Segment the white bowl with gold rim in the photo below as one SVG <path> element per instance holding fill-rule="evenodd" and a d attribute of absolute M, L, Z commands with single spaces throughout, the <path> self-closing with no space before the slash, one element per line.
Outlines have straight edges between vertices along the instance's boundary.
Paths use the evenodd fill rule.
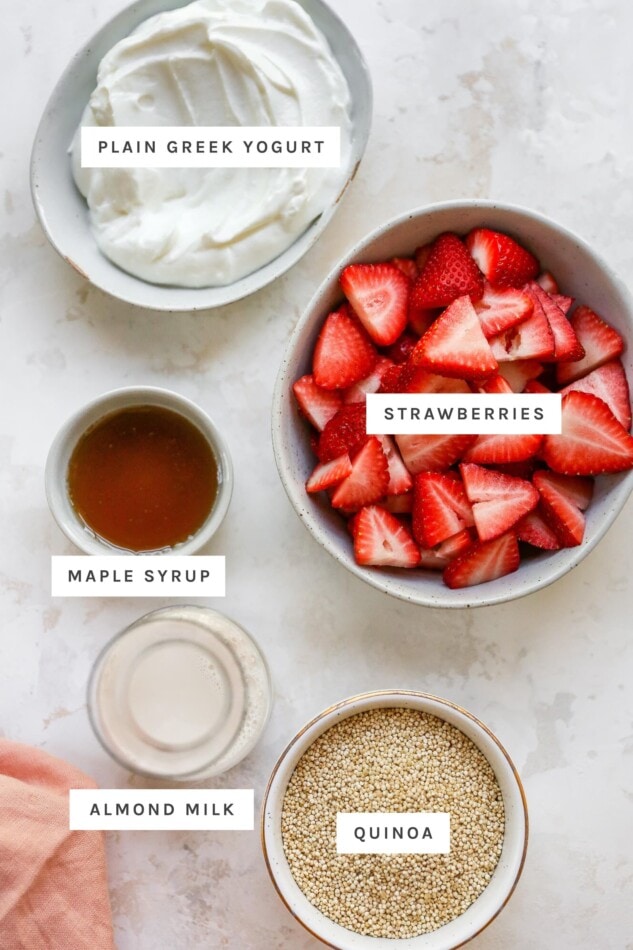
<path fill-rule="evenodd" d="M 388 690 L 357 695 L 334 705 L 317 716 L 301 729 L 282 753 L 274 768 L 264 796 L 261 815 L 261 834 L 264 857 L 268 871 L 279 896 L 292 915 L 314 936 L 335 950 L 454 950 L 466 943 L 488 926 L 500 912 L 513 894 L 524 866 L 528 837 L 528 818 L 525 794 L 514 764 L 496 736 L 473 715 L 450 701 L 424 693 L 402 690 Z M 389 707 L 402 707 L 417 710 L 443 719 L 464 733 L 482 752 L 492 767 L 503 797 L 505 813 L 505 827 L 501 856 L 489 884 L 465 912 L 437 930 L 411 938 L 393 939 L 365 936 L 346 929 L 328 918 L 307 899 L 293 877 L 283 846 L 281 819 L 286 789 L 299 760 L 317 738 L 341 720 L 368 710 Z"/>

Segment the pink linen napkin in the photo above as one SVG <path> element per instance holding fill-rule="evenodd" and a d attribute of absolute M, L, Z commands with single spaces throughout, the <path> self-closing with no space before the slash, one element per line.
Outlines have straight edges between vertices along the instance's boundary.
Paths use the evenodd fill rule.
<path fill-rule="evenodd" d="M 0 947 L 5 950 L 110 950 L 114 947 L 110 906 L 107 885 L 104 837 L 102 832 L 69 831 L 68 788 L 96 788 L 94 781 L 69 764 L 40 750 L 0 738 Z"/>

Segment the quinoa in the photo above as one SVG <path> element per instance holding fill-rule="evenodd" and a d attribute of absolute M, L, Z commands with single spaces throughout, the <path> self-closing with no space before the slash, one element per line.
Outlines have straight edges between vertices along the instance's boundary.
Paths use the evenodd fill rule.
<path fill-rule="evenodd" d="M 356 714 L 332 726 L 309 747 L 297 764 L 286 791 L 282 815 L 282 844 L 294 878 L 309 901 L 331 920 L 353 932 L 380 938 L 407 938 L 434 931 L 466 911 L 488 885 L 501 855 L 505 822 L 502 794 L 490 764 L 478 747 L 457 728 L 435 716 L 412 709 L 384 707 Z M 450 812 L 451 826 L 451 849 L 448 855 L 403 854 L 338 854 L 336 848 L 336 817 L 338 812 L 424 812 Z"/>

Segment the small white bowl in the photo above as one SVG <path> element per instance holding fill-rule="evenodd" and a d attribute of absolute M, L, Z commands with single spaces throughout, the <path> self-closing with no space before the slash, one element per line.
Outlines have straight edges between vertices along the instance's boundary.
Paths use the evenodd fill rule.
<path fill-rule="evenodd" d="M 279 896 L 293 916 L 314 936 L 336 950 L 453 950 L 467 942 L 483 930 L 498 915 L 510 898 L 520 877 L 526 857 L 528 834 L 527 804 L 521 781 L 509 756 L 495 735 L 470 713 L 449 701 L 423 693 L 401 690 L 389 690 L 358 695 L 330 707 L 303 727 L 283 752 L 274 768 L 263 800 L 261 822 L 262 847 L 267 868 Z M 355 933 L 335 923 L 310 903 L 295 881 L 284 852 L 281 829 L 281 818 L 286 789 L 300 758 L 318 737 L 338 722 L 366 710 L 387 707 L 406 707 L 437 716 L 458 728 L 482 751 L 493 769 L 503 796 L 505 812 L 505 832 L 500 860 L 487 887 L 466 912 L 434 932 L 407 939 L 380 939 Z"/>
<path fill-rule="evenodd" d="M 351 99 L 352 137 L 349 160 L 339 194 L 286 251 L 256 271 L 226 286 L 202 288 L 184 288 L 151 284 L 120 269 L 100 252 L 91 230 L 87 204 L 75 185 L 71 172 L 69 148 L 87 102 L 96 84 L 97 68 L 105 53 L 150 16 L 188 4 L 189 0 L 137 0 L 103 26 L 74 56 L 54 88 L 39 124 L 31 157 L 31 189 L 35 209 L 47 238 L 60 255 L 83 277 L 112 296 L 135 305 L 163 311 L 194 311 L 222 306 L 246 297 L 265 286 L 291 268 L 317 240 L 338 208 L 342 196 L 355 175 L 366 147 L 372 117 L 372 84 L 367 66 L 353 36 L 345 25 L 323 0 L 297 0 L 327 39 L 348 83 Z"/>
<path fill-rule="evenodd" d="M 228 510 L 233 488 L 233 467 L 226 442 L 207 414 L 189 399 L 174 392 L 159 387 L 139 386 L 122 388 L 108 392 L 89 403 L 73 415 L 58 432 L 50 448 L 45 468 L 45 488 L 49 508 L 60 528 L 75 545 L 87 554 L 106 555 L 138 553 L 116 548 L 93 534 L 78 516 L 70 501 L 67 485 L 67 476 L 70 457 L 80 437 L 99 420 L 113 412 L 128 407 L 153 405 L 174 411 L 185 417 L 200 430 L 213 451 L 218 473 L 218 489 L 212 509 L 205 521 L 194 535 L 185 542 L 155 553 L 173 555 L 191 555 L 201 549 L 219 528 Z"/>
<path fill-rule="evenodd" d="M 581 238 L 534 211 L 482 200 L 451 201 L 415 210 L 389 221 L 355 246 L 328 276 L 312 298 L 288 342 L 275 387 L 272 416 L 273 447 L 281 481 L 296 512 L 317 541 L 344 567 L 376 588 L 404 600 L 426 606 L 458 608 L 491 605 L 524 596 L 550 584 L 576 566 L 599 542 L 623 507 L 633 487 L 633 471 L 597 478 L 594 497 L 587 513 L 585 539 L 581 546 L 537 554 L 524 560 L 516 573 L 476 587 L 452 590 L 444 585 L 439 572 L 362 567 L 355 562 L 352 544 L 345 523 L 324 498 L 306 495 L 305 482 L 316 463 L 309 442 L 308 429 L 297 409 L 292 393 L 292 382 L 311 370 L 312 350 L 325 317 L 343 298 L 338 279 L 343 268 L 353 262 L 371 262 L 412 254 L 413 250 L 446 230 L 464 234 L 477 225 L 508 232 L 538 256 L 543 267 L 551 270 L 559 281 L 563 292 L 592 307 L 620 332 L 628 344 L 622 359 L 633 392 L 633 302 L 624 284 Z"/>

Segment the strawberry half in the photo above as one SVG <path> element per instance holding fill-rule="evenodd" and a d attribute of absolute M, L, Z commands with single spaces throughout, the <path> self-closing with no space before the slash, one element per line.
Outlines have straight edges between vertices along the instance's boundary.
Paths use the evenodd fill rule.
<path fill-rule="evenodd" d="M 386 494 L 389 481 L 388 463 L 379 441 L 376 437 L 371 436 L 352 461 L 352 471 L 345 479 L 340 482 L 331 499 L 333 508 L 340 508 L 353 511 L 378 500 Z"/>
<path fill-rule="evenodd" d="M 477 441 L 464 453 L 463 461 L 487 465 L 505 464 L 519 462 L 532 458 L 537 454 L 541 446 L 543 439 L 542 435 L 527 433 L 521 434 L 485 434 L 478 436 Z"/>
<path fill-rule="evenodd" d="M 380 388 L 384 377 L 387 371 L 394 365 L 391 360 L 381 356 L 378 356 L 376 363 L 371 373 L 366 378 L 359 381 L 344 391 L 343 396 L 343 403 L 348 404 L 365 402 L 367 393 L 376 393 Z"/>
<path fill-rule="evenodd" d="M 540 507 L 546 520 L 563 546 L 572 547 L 582 543 L 585 529 L 585 519 L 582 512 L 587 506 L 591 498 L 593 487 L 591 480 L 571 478 L 544 471 L 539 471 L 534 474 L 533 482 L 541 498 Z"/>
<path fill-rule="evenodd" d="M 464 380 L 451 377 L 447 377 L 428 372 L 428 371 L 411 360 L 403 366 L 397 382 L 398 392 L 407 393 L 462 393 L 467 394 L 471 392 L 470 385 Z"/>
<path fill-rule="evenodd" d="M 629 387 L 621 361 L 617 360 L 599 367 L 580 379 L 570 384 L 560 391 L 564 395 L 571 391 L 579 391 L 592 393 L 606 403 L 614 415 L 626 430 L 630 429 L 632 420 Z"/>
<path fill-rule="evenodd" d="M 409 568 L 418 566 L 420 559 L 419 550 L 408 530 L 398 518 L 380 506 L 370 505 L 362 508 L 356 517 L 354 528 L 354 552 L 357 563 L 363 565 Z"/>
<path fill-rule="evenodd" d="M 419 270 L 416 261 L 411 258 L 393 257 L 389 263 L 401 270 L 409 279 L 412 283 L 417 278 Z"/>
<path fill-rule="evenodd" d="M 447 539 L 436 547 L 420 549 L 420 566 L 432 570 L 443 570 L 453 560 L 475 544 L 476 540 L 473 529 L 464 529 L 455 535 Z"/>
<path fill-rule="evenodd" d="M 454 301 L 433 324 L 419 341 L 411 356 L 411 362 L 437 374 L 469 379 L 488 376 L 497 371 L 498 365 L 484 334 L 475 310 L 469 297 L 465 295 Z"/>
<path fill-rule="evenodd" d="M 532 360 L 518 360 L 499 363 L 499 374 L 505 378 L 514 393 L 519 393 L 526 391 L 527 383 L 539 376 L 543 373 L 543 366 L 539 362 Z"/>
<path fill-rule="evenodd" d="M 447 232 L 438 237 L 432 244 L 428 258 L 413 287 L 411 299 L 411 305 L 415 310 L 443 307 L 447 306 L 461 296 L 468 295 L 474 300 L 481 298 L 483 291 L 483 278 L 475 263 L 460 238 L 455 233 Z"/>
<path fill-rule="evenodd" d="M 489 340 L 491 349 L 496 359 L 501 363 L 507 361 L 553 359 L 554 355 L 554 339 L 553 334 L 540 302 L 533 297 L 534 308 L 531 316 L 525 321 L 494 337 Z"/>
<path fill-rule="evenodd" d="M 366 431 L 366 410 L 364 402 L 342 407 L 326 425 L 319 438 L 316 454 L 321 462 L 327 462 L 347 453 L 353 458 L 366 442 L 369 437 Z"/>
<path fill-rule="evenodd" d="M 536 279 L 536 282 L 549 294 L 559 294 L 559 286 L 554 276 L 548 271 L 542 271 Z"/>
<path fill-rule="evenodd" d="M 554 354 L 553 359 L 558 362 L 563 361 L 578 361 L 584 356 L 584 349 L 571 324 L 566 317 L 564 312 L 550 296 L 535 282 L 531 282 L 526 285 L 526 291 L 534 300 L 539 302 L 552 332 L 554 343 Z"/>
<path fill-rule="evenodd" d="M 539 494 L 532 484 L 526 480 L 486 469 L 471 463 L 463 463 L 460 468 L 467 497 L 473 507 L 473 515 L 479 538 L 483 541 L 491 540 L 505 533 L 538 504 Z"/>
<path fill-rule="evenodd" d="M 293 386 L 294 393 L 301 411 L 317 430 L 322 431 L 326 424 L 336 413 L 343 403 L 339 392 L 324 389 L 318 386 L 311 375 L 305 375 L 296 381 Z"/>
<path fill-rule="evenodd" d="M 365 378 L 374 368 L 378 355 L 364 331 L 347 306 L 343 307 L 329 314 L 325 321 L 316 343 L 313 358 L 313 376 L 317 385 L 327 390 L 344 389 Z"/>
<path fill-rule="evenodd" d="M 405 465 L 395 444 L 389 435 L 378 436 L 382 448 L 388 462 L 389 480 L 386 492 L 387 496 L 400 495 L 409 492 L 413 486 L 413 480 Z"/>
<path fill-rule="evenodd" d="M 396 441 L 405 465 L 410 473 L 414 475 L 424 471 L 442 471 L 461 458 L 465 450 L 476 440 L 477 436 L 468 434 L 444 434 L 440 435 L 428 434 L 401 434 L 395 436 Z"/>
<path fill-rule="evenodd" d="M 316 493 L 337 484 L 352 473 L 352 465 L 348 454 L 345 454 L 327 463 L 320 463 L 314 470 L 306 483 L 306 489 L 308 493 Z"/>
<path fill-rule="evenodd" d="M 624 349 L 624 341 L 617 331 L 602 320 L 596 313 L 586 306 L 578 306 L 569 320 L 584 350 L 585 356 L 578 361 L 558 365 L 556 371 L 556 376 L 558 383 L 563 385 L 576 380 L 604 364 L 619 357 Z"/>
<path fill-rule="evenodd" d="M 451 562 L 446 568 L 443 575 L 444 582 L 451 588 L 462 588 L 492 581 L 517 570 L 520 562 L 520 556 L 517 539 L 511 531 L 491 541 L 476 544 Z"/>
<path fill-rule="evenodd" d="M 429 548 L 433 547 L 474 524 L 472 509 L 460 480 L 435 472 L 425 472 L 415 476 L 414 487 L 414 498 L 412 524 L 413 534 L 416 540 L 422 547 Z"/>
<path fill-rule="evenodd" d="M 562 433 L 557 435 L 545 435 L 543 445 L 543 457 L 547 465 L 555 472 L 571 475 L 594 475 L 619 472 L 633 467 L 633 438 L 616 418 L 606 404 L 594 394 L 578 391 L 570 391 L 562 399 Z"/>
<path fill-rule="evenodd" d="M 536 278 L 540 269 L 538 260 L 529 252 L 510 237 L 504 233 L 483 228 L 478 228 L 470 232 L 466 238 L 466 245 L 479 268 L 489 282 L 496 287 L 521 287 L 528 281 Z"/>
<path fill-rule="evenodd" d="M 496 288 L 485 281 L 483 297 L 474 305 L 485 336 L 490 338 L 526 320 L 531 316 L 534 306 L 533 301 L 529 294 L 524 291 L 513 287 L 502 289 Z"/>
<path fill-rule="evenodd" d="M 544 519 L 539 506 L 537 508 L 524 517 L 518 524 L 516 528 L 516 532 L 518 539 L 542 550 L 556 550 L 560 549 L 562 545 L 557 535 Z"/>
<path fill-rule="evenodd" d="M 372 340 L 381 347 L 394 343 L 403 331 L 407 322 L 407 312 L 410 282 L 400 268 L 392 264 L 357 264 L 346 267 L 341 274 L 340 283 L 344 293 Z"/>

